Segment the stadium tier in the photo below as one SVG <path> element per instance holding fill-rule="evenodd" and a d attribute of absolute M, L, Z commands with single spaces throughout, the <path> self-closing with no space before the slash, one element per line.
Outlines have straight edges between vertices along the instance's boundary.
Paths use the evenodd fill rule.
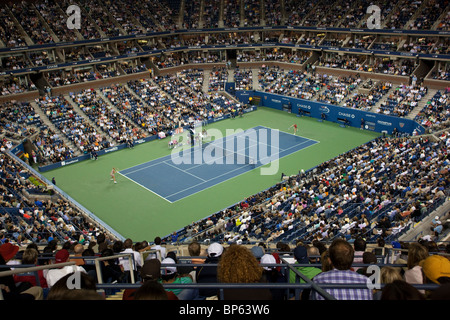
<path fill-rule="evenodd" d="M 448 0 L 403 1 L 371 0 L 344 1 L 302 0 L 114 0 L 39 0 L 31 1 L 0 1 L 0 280 L 2 300 L 339 300 L 440 300 L 449 298 L 450 262 L 450 131 L 449 126 L 450 104 L 450 4 Z M 245 163 L 234 163 L 244 153 Z M 376 280 L 367 269 L 375 267 Z"/>

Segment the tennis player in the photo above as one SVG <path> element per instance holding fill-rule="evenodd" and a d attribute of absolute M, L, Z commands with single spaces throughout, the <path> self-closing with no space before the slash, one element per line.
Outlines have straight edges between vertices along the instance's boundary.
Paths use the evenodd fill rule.
<path fill-rule="evenodd" d="M 118 171 L 118 169 L 113 167 L 110 174 L 111 178 L 112 181 L 113 179 L 114 183 L 117 183 L 115 176 L 115 175 Z"/>
<path fill-rule="evenodd" d="M 296 135 L 298 128 L 297 124 L 294 124 L 288 128 L 289 131 L 292 127 L 294 130 L 294 135 Z"/>

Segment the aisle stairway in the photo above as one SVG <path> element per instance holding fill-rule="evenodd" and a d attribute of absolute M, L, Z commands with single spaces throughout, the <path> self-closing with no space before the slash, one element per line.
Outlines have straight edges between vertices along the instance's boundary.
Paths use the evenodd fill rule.
<path fill-rule="evenodd" d="M 396 87 L 396 85 L 392 85 L 392 86 L 384 96 L 374 105 L 370 111 L 376 113 L 377 113 L 377 111 L 380 107 L 381 105 L 386 104 L 387 104 L 387 100 L 390 95 L 395 91 Z"/>
<path fill-rule="evenodd" d="M 205 93 L 209 91 L 210 74 L 210 70 L 204 70 L 204 74 L 203 85 L 202 89 Z"/>
<path fill-rule="evenodd" d="M 123 296 L 125 290 L 123 288 L 122 290 L 115 293 L 116 294 L 106 296 L 106 300 L 122 300 Z"/>
<path fill-rule="evenodd" d="M 79 156 L 82 154 L 79 148 L 62 133 L 47 116 L 45 112 L 41 109 L 37 103 L 33 101 L 30 101 L 30 105 L 34 108 L 34 110 L 39 116 L 42 122 L 49 128 L 54 132 L 58 134 L 59 138 L 63 141 L 65 145 L 69 147 L 74 153 L 74 157 Z"/>
<path fill-rule="evenodd" d="M 70 95 L 71 94 L 64 94 L 64 98 L 71 104 L 74 110 L 78 114 L 83 117 L 84 120 L 96 130 L 97 134 L 98 134 L 111 143 L 114 144 L 115 142 L 111 137 L 102 131 L 100 127 L 98 127 L 96 123 L 89 118 L 86 114 L 78 105 L 78 104 L 73 101 Z"/>
<path fill-rule="evenodd" d="M 439 90 L 433 89 L 429 89 L 426 95 L 419 101 L 417 106 L 408 114 L 406 118 L 410 119 L 414 119 L 426 105 L 436 93 Z"/>

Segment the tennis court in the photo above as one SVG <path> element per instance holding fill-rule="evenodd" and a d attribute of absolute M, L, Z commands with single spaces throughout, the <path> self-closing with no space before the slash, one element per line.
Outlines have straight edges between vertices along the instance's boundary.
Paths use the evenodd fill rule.
<path fill-rule="evenodd" d="M 249 129 L 240 131 L 225 137 L 203 144 L 173 152 L 169 155 L 122 170 L 118 173 L 135 183 L 171 203 L 182 199 L 250 171 L 265 166 L 269 167 L 273 162 L 298 151 L 309 147 L 320 142 L 314 140 L 269 128 L 262 126 L 258 126 Z M 282 174 L 274 165 L 270 170 L 262 170 L 261 174 Z"/>
<path fill-rule="evenodd" d="M 318 121 L 308 117 L 298 117 L 292 114 L 259 106 L 257 111 L 249 113 L 244 116 L 217 122 L 204 127 L 210 130 L 215 129 L 222 132 L 222 137 L 231 136 L 226 131 L 270 128 L 279 130 L 279 173 L 274 175 L 262 175 L 261 171 L 272 164 L 252 168 L 245 164 L 235 165 L 202 165 L 176 164 L 171 162 L 171 151 L 168 147 L 168 139 L 159 139 L 139 145 L 132 149 L 127 148 L 99 157 L 98 161 L 89 160 L 69 165 L 43 173 L 50 180 L 55 177 L 57 186 L 122 235 L 136 239 L 152 239 L 155 235 L 164 236 L 210 215 L 278 183 L 282 172 L 288 175 L 296 174 L 302 169 L 306 170 L 360 145 L 380 135 L 379 133 L 353 128 L 343 128 L 335 123 Z M 117 184 L 111 183 L 109 175 L 112 167 L 118 168 L 120 173 L 128 175 L 117 174 Z M 132 175 L 131 171 L 162 162 L 168 162 L 149 171 L 141 170 Z M 288 128 L 297 123 L 300 127 L 296 137 Z M 211 180 L 211 176 L 217 176 L 228 173 L 208 183 L 195 179 L 192 174 L 204 180 Z M 200 191 L 184 190 L 198 184 L 196 188 L 205 187 Z M 167 200 L 161 196 L 167 197 L 177 192 L 181 192 Z M 269 140 L 273 131 L 266 131 Z M 149 175 L 145 179 L 139 176 Z M 177 169 L 166 164 L 173 164 Z M 163 187 L 168 189 L 163 194 Z M 268 140 L 268 146 L 273 144 Z"/>

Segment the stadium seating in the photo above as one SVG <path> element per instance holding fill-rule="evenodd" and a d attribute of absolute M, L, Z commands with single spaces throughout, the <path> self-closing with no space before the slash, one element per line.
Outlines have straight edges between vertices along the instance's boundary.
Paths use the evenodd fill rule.
<path fill-rule="evenodd" d="M 425 127 L 430 129 L 432 131 L 437 131 L 440 129 L 445 128 L 446 122 L 448 121 L 449 111 L 450 102 L 448 98 L 448 90 L 444 91 L 446 92 L 437 91 L 433 97 L 428 101 L 424 107 L 420 112 L 415 118 L 416 121 Z"/>
<path fill-rule="evenodd" d="M 192 243 L 253 244 L 264 243 L 280 256 L 284 251 L 273 246 L 282 243 L 295 247 L 299 242 L 311 244 L 342 238 L 352 243 L 361 236 L 372 245 L 382 240 L 394 246 L 420 223 L 424 224 L 447 203 L 450 193 L 448 181 L 450 133 L 448 129 L 450 65 L 448 61 L 450 5 L 446 0 L 420 1 L 361 0 L 357 1 L 256 0 L 246 1 L 224 0 L 184 1 L 178 0 L 118 1 L 78 0 L 84 23 L 80 30 L 66 28 L 67 8 L 72 0 L 8 2 L 0 8 L 0 83 L 1 87 L 0 120 L 1 147 L 0 158 L 0 244 L 10 242 L 25 247 L 33 243 L 45 248 L 56 242 L 61 247 L 76 243 L 93 246 L 101 234 L 107 234 L 110 250 L 122 240 L 89 216 L 73 201 L 57 191 L 34 171 L 36 166 L 70 160 L 75 156 L 105 149 L 130 140 L 148 137 L 162 131 L 170 133 L 179 126 L 234 113 L 241 103 L 224 93 L 227 82 L 234 82 L 236 91 L 256 89 L 266 92 L 415 120 L 427 129 L 429 135 L 421 137 L 381 137 L 281 182 L 164 237 L 164 246 Z M 367 6 L 376 4 L 383 13 L 382 27 L 391 33 L 367 32 Z M 435 251 L 448 252 L 448 248 L 431 246 L 446 239 L 447 232 L 433 234 L 426 228 L 426 243 L 419 236 L 414 238 Z M 34 153 L 29 155 L 21 151 L 14 156 L 8 152 L 27 138 Z M 133 239 L 135 249 L 145 251 L 144 239 Z"/>
<path fill-rule="evenodd" d="M 224 67 L 220 67 L 218 68 L 214 68 L 210 71 L 209 82 L 208 91 L 225 91 L 225 84 L 228 80 L 228 72 L 226 68 Z"/>
<path fill-rule="evenodd" d="M 410 183 L 409 177 L 415 176 L 415 168 L 405 168 L 397 169 L 397 164 L 406 159 L 412 161 L 426 157 L 422 150 L 429 147 L 431 152 L 441 154 L 447 147 L 445 141 L 421 140 L 417 141 L 400 138 L 392 140 L 381 139 L 373 141 L 334 159 L 329 160 L 308 173 L 290 177 L 289 181 L 265 193 L 261 201 L 256 203 L 246 198 L 251 207 L 258 206 L 264 208 L 260 211 L 254 212 L 243 209 L 234 216 L 235 223 L 228 227 L 223 223 L 222 232 L 210 241 L 226 241 L 230 243 L 245 239 L 255 242 L 293 242 L 301 240 L 305 242 L 320 241 L 331 241 L 337 237 L 342 236 L 349 240 L 362 236 L 373 242 L 380 236 L 387 237 L 393 240 L 400 235 L 398 233 L 406 231 L 430 213 L 446 199 L 438 196 L 436 191 L 444 185 L 440 179 L 433 179 L 435 168 L 449 165 L 444 155 L 434 160 L 429 156 L 427 161 L 431 161 L 433 166 L 421 165 L 420 181 Z M 377 223 L 382 216 L 389 216 L 391 226 L 383 231 L 377 227 Z M 198 240 L 210 239 L 211 234 L 205 231 L 201 237 L 186 233 L 191 237 Z M 226 220 L 229 211 L 215 217 Z M 402 179 L 395 178 L 398 171 L 402 172 Z M 434 190 L 435 197 L 429 195 L 429 190 Z M 396 156 L 394 151 L 398 149 L 403 151 Z M 384 151 L 388 151 L 389 157 L 382 156 Z M 228 232 L 228 238 L 223 238 L 223 232 Z M 403 226 L 400 230 L 396 230 L 396 224 Z M 399 206 L 399 212 L 391 210 Z M 197 231 L 205 228 L 196 226 Z M 367 222 L 362 225 L 363 219 Z"/>
<path fill-rule="evenodd" d="M 382 104 L 377 112 L 388 114 L 394 114 L 395 116 L 404 117 L 408 115 L 418 104 L 418 103 L 427 93 L 427 88 L 422 86 L 414 86 L 399 86 L 395 89 L 394 93 L 390 95 L 387 99 L 386 104 Z"/>
<path fill-rule="evenodd" d="M 61 97 L 49 97 L 37 101 L 38 105 L 45 113 L 59 131 L 63 134 L 79 148 L 82 153 L 89 153 L 93 151 L 98 151 L 104 148 L 108 144 L 105 144 L 101 136 L 99 135 L 94 127 L 78 113 L 74 111 L 72 106 L 65 98 L 60 96 Z"/>

